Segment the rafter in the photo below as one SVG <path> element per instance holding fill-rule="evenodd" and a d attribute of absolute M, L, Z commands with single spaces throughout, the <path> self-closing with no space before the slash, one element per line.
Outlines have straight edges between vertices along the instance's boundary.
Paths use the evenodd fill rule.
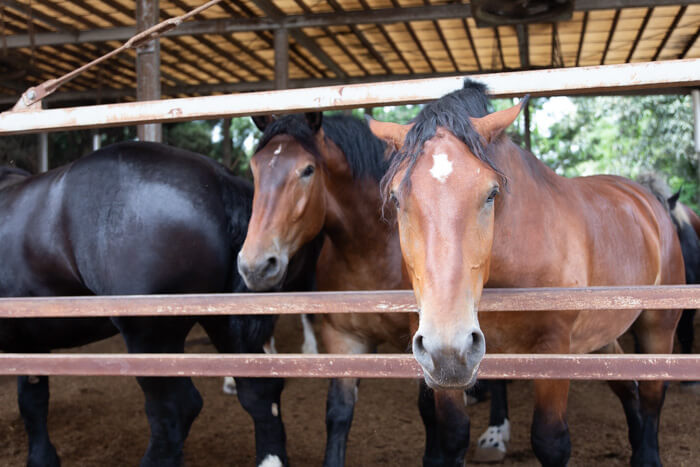
<path fill-rule="evenodd" d="M 653 14 L 654 8 L 648 8 L 644 18 L 641 24 L 636 36 L 631 48 L 625 61 L 627 63 L 629 63 L 631 59 L 635 52 L 640 40 L 643 35 L 649 20 Z"/>
<path fill-rule="evenodd" d="M 620 15 L 621 10 L 617 9 L 615 12 L 612 23 L 606 42 L 600 63 L 602 65 L 604 64 L 607 56 L 612 39 L 616 30 Z"/>
<path fill-rule="evenodd" d="M 685 5 L 680 8 L 673 21 L 671 25 L 668 29 L 662 41 L 651 60 L 656 61 L 669 39 L 671 35 L 675 30 L 675 29 L 683 15 L 684 15 L 688 5 Z"/>

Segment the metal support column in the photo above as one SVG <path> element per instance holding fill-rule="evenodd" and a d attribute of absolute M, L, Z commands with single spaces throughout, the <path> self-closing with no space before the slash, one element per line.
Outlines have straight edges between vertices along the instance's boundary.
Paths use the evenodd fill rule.
<path fill-rule="evenodd" d="M 38 133 L 38 168 L 39 172 L 44 172 L 48 171 L 49 167 L 48 156 L 48 133 Z"/>
<path fill-rule="evenodd" d="M 161 95 L 160 74 L 160 47 L 159 40 L 155 39 L 137 48 L 136 60 L 137 82 L 137 97 L 139 101 L 160 99 Z M 137 30 L 142 31 L 156 24 L 159 18 L 159 0 L 136 0 L 136 14 Z M 146 124 L 138 126 L 137 132 L 139 140 L 160 142 L 162 138 L 162 124 Z"/>
<path fill-rule="evenodd" d="M 694 120 L 694 139 L 695 159 L 697 162 L 697 175 L 700 180 L 700 89 L 695 89 L 691 91 L 692 101 Z M 699 195 L 698 201 L 700 201 L 700 195 Z"/>
<path fill-rule="evenodd" d="M 231 132 L 231 128 L 232 118 L 224 118 L 222 124 L 222 161 L 224 166 L 231 169 L 232 163 L 232 147 Z"/>
<path fill-rule="evenodd" d="M 274 36 L 274 54 L 275 76 L 275 89 L 288 89 L 289 73 L 289 41 L 287 29 L 283 28 L 275 29 Z"/>
<path fill-rule="evenodd" d="M 530 102 L 528 101 L 525 106 L 524 111 L 524 136 L 525 144 L 528 150 L 531 151 L 531 123 L 530 106 Z"/>

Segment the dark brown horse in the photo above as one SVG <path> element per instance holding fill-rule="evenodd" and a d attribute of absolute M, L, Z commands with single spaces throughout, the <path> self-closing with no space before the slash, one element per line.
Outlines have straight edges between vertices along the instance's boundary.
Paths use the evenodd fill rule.
<path fill-rule="evenodd" d="M 257 126 L 265 132 L 251 163 L 256 185 L 249 233 L 239 257 L 239 270 L 251 289 L 274 287 L 285 274 L 287 258 L 320 232 L 327 236 L 317 267 L 317 282 L 319 290 L 364 290 L 409 288 L 409 282 L 402 261 L 397 228 L 383 219 L 379 181 L 385 170 L 384 147 L 370 132 L 365 123 L 349 117 L 326 117 L 316 113 L 303 116 L 286 116 L 278 120 L 256 119 Z M 327 353 L 364 353 L 374 351 L 380 343 L 388 342 L 403 350 L 410 342 L 409 319 L 406 315 L 388 314 L 364 314 L 360 315 L 323 315 L 321 326 L 322 339 Z M 419 396 L 420 411 L 427 430 L 425 464 L 443 465 L 454 445 L 465 446 L 469 426 L 455 425 L 453 413 L 464 411 L 462 391 L 432 391 L 423 384 Z M 357 378 L 332 380 L 327 403 L 327 441 L 324 465 L 342 465 L 357 395 Z"/>
<path fill-rule="evenodd" d="M 468 112 L 475 84 L 467 82 L 464 90 L 456 91 L 426 106 L 411 125 L 373 122 L 372 132 L 396 146 L 384 183 L 386 196 L 396 204 L 402 251 L 419 307 L 419 326 L 413 338 L 413 351 L 431 388 L 464 388 L 474 383 L 487 345 L 491 353 L 587 353 L 603 348 L 616 349 L 616 339 L 633 324 L 641 352 L 670 354 L 680 311 L 647 310 L 514 313 L 504 312 L 477 314 L 482 287 L 511 287 L 670 284 L 684 283 L 683 261 L 679 242 L 669 215 L 653 195 L 634 182 L 613 175 L 568 179 L 558 176 L 528 152 L 514 145 L 503 133 L 521 111 L 522 104 L 478 119 Z M 566 465 L 571 449 L 566 413 L 569 382 L 565 380 L 536 380 L 535 385 L 535 410 L 530 437 L 536 457 L 545 465 Z M 665 389 L 662 381 L 611 382 L 626 411 L 634 465 L 659 465 L 658 425 Z"/>

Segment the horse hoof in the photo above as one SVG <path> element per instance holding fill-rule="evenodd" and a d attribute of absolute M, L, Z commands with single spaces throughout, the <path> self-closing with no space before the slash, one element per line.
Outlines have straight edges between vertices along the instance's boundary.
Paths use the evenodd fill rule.
<path fill-rule="evenodd" d="M 473 458 L 471 462 L 478 463 L 500 463 L 504 461 L 506 454 L 505 445 L 503 448 L 497 447 L 477 447 Z"/>
<path fill-rule="evenodd" d="M 510 439 L 510 424 L 508 419 L 505 419 L 502 425 L 498 426 L 489 426 L 487 430 L 480 436 L 477 444 L 473 461 L 479 463 L 487 463 L 502 462 L 505 458 L 507 450 L 507 444 Z"/>
<path fill-rule="evenodd" d="M 222 390 L 225 394 L 232 395 L 237 395 L 237 390 L 235 380 L 233 377 L 225 377 L 224 379 L 224 383 L 222 389 Z"/>

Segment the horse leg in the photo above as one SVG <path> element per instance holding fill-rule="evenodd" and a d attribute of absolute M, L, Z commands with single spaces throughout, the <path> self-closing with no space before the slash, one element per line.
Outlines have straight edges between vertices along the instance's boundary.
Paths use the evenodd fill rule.
<path fill-rule="evenodd" d="M 49 438 L 47 423 L 47 419 L 49 403 L 49 381 L 47 376 L 19 376 L 17 380 L 19 410 L 23 420 L 28 437 L 29 451 L 27 461 L 27 467 L 60 466 L 60 461 L 56 451 Z"/>
<path fill-rule="evenodd" d="M 301 314 L 301 321 L 303 329 L 304 340 L 302 346 L 302 353 L 307 354 L 318 354 L 318 349 L 317 342 L 311 320 L 313 317 L 313 315 Z"/>
<path fill-rule="evenodd" d="M 246 410 L 253 420 L 254 424 L 256 448 L 256 464 L 271 467 L 289 464 L 286 450 L 286 436 L 281 414 L 281 395 L 284 385 L 284 380 L 280 378 L 245 378 L 235 377 L 235 386 L 241 406 Z M 276 353 L 273 334 L 275 319 L 267 317 L 208 317 L 199 320 L 219 353 Z"/>
<path fill-rule="evenodd" d="M 470 421 L 463 402 L 463 391 L 457 390 L 438 390 L 433 392 L 434 397 L 436 434 L 439 448 L 439 453 L 437 457 L 428 457 L 429 449 L 434 452 L 434 448 L 429 446 L 431 442 L 426 435 L 426 452 L 423 463 L 424 467 L 441 466 L 461 467 L 464 463 L 465 456 L 469 442 Z M 428 434 L 428 428 L 426 424 L 426 434 Z M 421 416 L 424 411 L 421 407 Z"/>
<path fill-rule="evenodd" d="M 641 420 L 639 394 L 637 383 L 634 381 L 625 381 L 613 380 L 607 382 L 609 386 L 622 404 L 628 426 L 628 437 L 631 445 L 634 451 L 639 444 L 641 437 L 641 430 L 642 424 Z M 594 353 L 609 354 L 622 354 L 624 353 L 617 340 L 614 341 Z"/>
<path fill-rule="evenodd" d="M 489 390 L 491 391 L 491 401 L 489 426 L 485 432 L 479 437 L 474 456 L 474 462 L 501 462 L 505 458 L 507 450 L 507 445 L 510 439 L 510 423 L 508 418 L 507 389 L 505 380 L 491 380 L 487 382 Z"/>
<path fill-rule="evenodd" d="M 352 422 L 355 404 L 357 400 L 359 379 L 355 378 L 333 378 L 330 383 L 327 399 L 326 416 L 327 439 L 324 460 L 324 466 L 340 467 L 344 465 L 348 437 Z M 324 321 L 324 325 L 322 329 L 322 336 L 327 353 L 354 354 L 367 353 L 375 349 L 369 342 L 360 340 L 356 337 L 335 329 L 330 323 Z"/>
<path fill-rule="evenodd" d="M 531 443 L 535 454 L 540 463 L 545 467 L 564 466 L 568 463 L 571 452 L 571 445 L 568 427 L 566 420 L 566 412 L 569 384 L 569 380 L 534 380 L 535 396 L 535 408 L 531 431 Z"/>
<path fill-rule="evenodd" d="M 695 309 L 686 309 L 682 312 L 676 333 L 681 349 L 681 353 L 686 354 L 693 354 L 694 332 L 694 320 L 697 310 Z M 700 381 L 682 381 L 681 385 L 689 386 L 694 385 L 700 385 Z"/>
<path fill-rule="evenodd" d="M 237 391 L 235 377 L 228 376 L 224 377 L 224 381 L 223 385 L 222 390 L 225 394 L 232 395 L 237 395 Z M 276 349 L 275 344 L 274 337 L 271 337 L 267 344 L 263 348 L 264 352 L 270 354 L 274 354 L 278 353 Z"/>
<path fill-rule="evenodd" d="M 633 453 L 631 461 L 631 465 L 658 466 L 662 465 L 659 454 L 658 434 L 660 415 L 664 400 L 667 383 L 663 381 L 640 381 L 638 386 L 639 396 L 639 412 L 641 420 L 641 426 L 637 444 L 632 444 Z M 668 354 L 672 353 L 675 329 L 681 314 L 680 310 L 644 310 L 633 326 L 640 350 L 645 353 L 651 353 Z"/>
<path fill-rule="evenodd" d="M 147 449 L 141 461 L 141 466 L 178 466 L 183 464 L 183 445 L 193 422 L 203 406 L 202 398 L 190 378 L 176 377 L 136 377 L 145 395 L 145 409 L 151 431 L 151 435 Z M 131 318 L 119 317 L 112 319 L 125 340 L 129 353 L 184 353 L 185 337 L 195 322 L 191 319 L 145 318 Z"/>
<path fill-rule="evenodd" d="M 693 349 L 694 333 L 693 321 L 697 310 L 695 309 L 685 309 L 682 313 L 677 329 L 677 336 L 681 349 L 681 353 L 686 354 L 691 354 Z"/>

